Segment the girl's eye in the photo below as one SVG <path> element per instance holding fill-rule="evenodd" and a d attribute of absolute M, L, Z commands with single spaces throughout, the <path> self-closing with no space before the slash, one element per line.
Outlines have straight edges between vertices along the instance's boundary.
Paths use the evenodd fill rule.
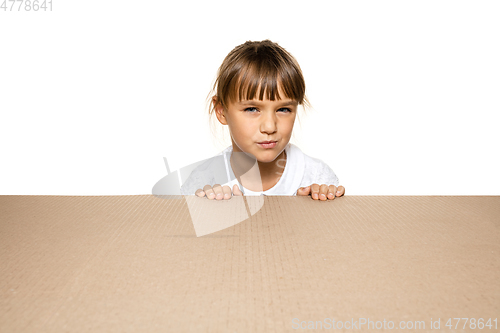
<path fill-rule="evenodd" d="M 254 107 L 249 107 L 244 110 L 250 112 L 252 110 L 258 110 Z M 278 110 L 283 110 L 288 113 L 289 112 L 290 112 L 292 111 L 288 108 L 281 108 Z"/>

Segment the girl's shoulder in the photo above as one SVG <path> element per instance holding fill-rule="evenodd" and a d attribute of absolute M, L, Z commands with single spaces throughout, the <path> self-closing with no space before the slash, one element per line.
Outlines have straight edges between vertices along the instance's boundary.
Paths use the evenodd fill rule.
<path fill-rule="evenodd" d="M 296 155 L 293 157 L 297 157 L 303 160 L 306 168 L 309 167 L 315 167 L 323 165 L 326 165 L 321 159 L 315 158 L 308 155 L 303 152 L 297 145 L 290 143 L 289 145 L 289 149 L 290 153 Z"/>
<path fill-rule="evenodd" d="M 220 168 L 221 164 L 224 163 L 224 159 L 230 156 L 232 150 L 232 146 L 228 147 L 216 155 L 207 159 L 194 163 L 184 168 L 190 172 L 203 173 L 212 171 L 212 169 L 216 168 Z"/>

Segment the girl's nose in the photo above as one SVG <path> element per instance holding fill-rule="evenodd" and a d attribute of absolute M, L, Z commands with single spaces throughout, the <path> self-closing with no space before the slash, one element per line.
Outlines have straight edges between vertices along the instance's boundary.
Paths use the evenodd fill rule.
<path fill-rule="evenodd" d="M 277 127 L 276 124 L 277 119 L 275 114 L 271 112 L 272 113 L 264 113 L 263 117 L 262 118 L 261 128 L 261 132 L 271 133 L 275 132 Z"/>

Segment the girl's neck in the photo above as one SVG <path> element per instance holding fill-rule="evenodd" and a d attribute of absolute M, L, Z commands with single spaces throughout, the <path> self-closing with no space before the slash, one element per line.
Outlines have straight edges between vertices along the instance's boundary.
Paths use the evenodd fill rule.
<path fill-rule="evenodd" d="M 244 153 L 232 154 L 230 160 L 231 166 L 234 174 L 240 183 L 246 188 L 256 192 L 265 191 L 273 187 L 279 180 L 284 172 L 287 159 L 286 151 L 284 150 L 274 161 L 267 163 L 257 161 L 258 169 L 255 166 L 255 159 L 248 156 Z"/>

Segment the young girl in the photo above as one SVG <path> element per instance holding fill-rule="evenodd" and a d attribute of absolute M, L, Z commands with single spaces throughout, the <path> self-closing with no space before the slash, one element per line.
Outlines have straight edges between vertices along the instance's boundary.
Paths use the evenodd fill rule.
<path fill-rule="evenodd" d="M 344 195 L 345 190 L 330 167 L 320 160 L 310 157 L 302 152 L 296 145 L 289 143 L 297 113 L 298 105 L 309 105 L 305 93 L 305 84 L 301 70 L 295 58 L 279 45 L 268 40 L 259 42 L 247 42 L 234 48 L 226 57 L 219 69 L 213 90 L 211 115 L 215 114 L 220 123 L 228 126 L 231 137 L 232 144 L 218 155 L 195 168 L 181 187 L 181 194 L 198 196 L 216 200 L 230 199 L 232 195 L 309 195 L 315 200 L 331 200 Z"/>

